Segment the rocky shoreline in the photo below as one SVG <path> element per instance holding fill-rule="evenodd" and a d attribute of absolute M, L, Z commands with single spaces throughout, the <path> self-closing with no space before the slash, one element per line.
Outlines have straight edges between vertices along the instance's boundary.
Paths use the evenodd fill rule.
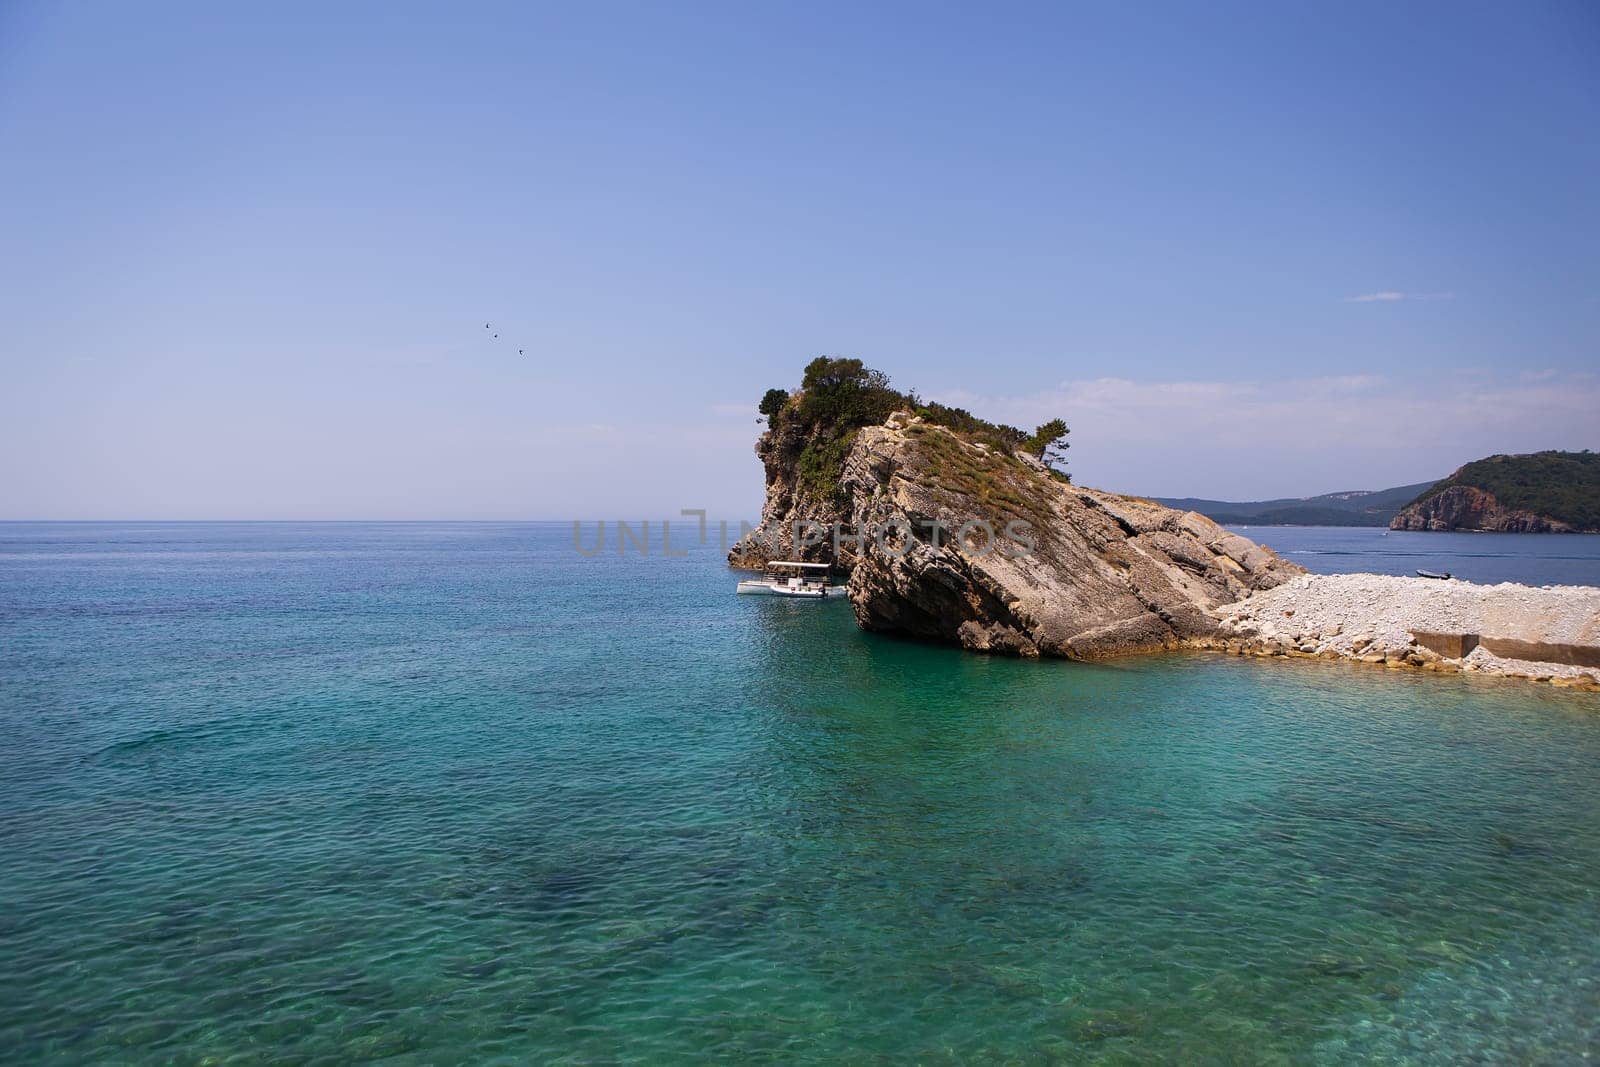
<path fill-rule="evenodd" d="M 1562 687 L 1600 692 L 1600 588 L 1583 586 L 1532 587 L 1510 583 L 1490 585 L 1366 574 L 1304 575 L 1217 609 L 1218 630 L 1190 645 L 1237 654 L 1338 659 L 1439 672 L 1471 672 L 1544 682 Z"/>
<path fill-rule="evenodd" d="M 867 536 L 849 560 L 848 594 L 859 625 L 868 630 L 943 641 L 990 654 L 1091 659 L 1169 648 L 1218 630 L 1213 610 L 1303 574 L 1303 569 L 1196 513 L 1181 513 L 1147 501 L 1068 484 L 1025 453 L 1005 454 L 900 412 L 883 425 L 860 430 L 840 475 L 851 526 L 857 530 L 906 531 L 893 544 Z M 960 533 L 975 518 L 998 530 L 1018 521 L 1030 532 L 1026 552 L 969 539 Z"/>
<path fill-rule="evenodd" d="M 1238 654 L 1335 658 L 1436 671 L 1467 671 L 1543 680 L 1559 686 L 1600 690 L 1600 588 L 1499 586 L 1374 575 L 1315 575 L 1197 513 L 1073 484 L 998 428 L 955 410 L 893 410 L 881 421 L 844 425 L 809 412 L 804 393 L 791 393 L 774 409 L 756 450 L 765 467 L 767 491 L 760 528 L 742 538 L 728 555 L 735 567 L 758 567 L 775 558 L 825 562 L 849 576 L 846 588 L 858 625 L 867 630 L 942 642 L 989 654 L 1086 660 L 1180 648 L 1218 649 Z"/>

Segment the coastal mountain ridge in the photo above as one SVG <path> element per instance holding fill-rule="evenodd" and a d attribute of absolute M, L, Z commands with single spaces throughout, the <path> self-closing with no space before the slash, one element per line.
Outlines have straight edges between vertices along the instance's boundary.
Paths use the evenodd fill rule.
<path fill-rule="evenodd" d="M 1469 463 L 1430 487 L 1395 515 L 1388 525 L 1397 530 L 1430 531 L 1480 531 L 1537 533 L 1600 532 L 1600 455 L 1591 451 L 1569 452 L 1553 450 L 1521 455 L 1496 455 Z"/>
<path fill-rule="evenodd" d="M 1151 497 L 1155 502 L 1178 510 L 1199 512 L 1217 523 L 1227 525 L 1294 525 L 1387 527 L 1399 510 L 1437 483 L 1425 482 L 1380 490 L 1358 490 L 1329 493 L 1307 498 L 1287 498 L 1248 502 L 1235 502 L 1196 498 Z"/>

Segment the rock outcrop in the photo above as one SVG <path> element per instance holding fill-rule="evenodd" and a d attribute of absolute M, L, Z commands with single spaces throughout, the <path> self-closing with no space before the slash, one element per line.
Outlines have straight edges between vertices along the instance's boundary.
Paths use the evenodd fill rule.
<path fill-rule="evenodd" d="M 849 521 L 850 501 L 831 487 L 820 488 L 807 484 L 801 473 L 801 456 L 820 436 L 817 429 L 792 422 L 781 422 L 758 438 L 755 449 L 764 466 L 766 492 L 758 530 L 739 538 L 728 555 L 730 566 L 746 569 L 759 569 L 772 559 L 836 562 L 846 571 L 854 561 L 851 546 L 842 545 L 844 559 L 833 560 L 831 539 L 808 545 L 796 543 L 806 538 L 796 536 L 796 523 L 813 523 L 829 528 Z"/>
<path fill-rule="evenodd" d="M 862 628 L 954 643 L 975 651 L 1085 659 L 1172 647 L 1210 637 L 1219 630 L 1215 609 L 1305 572 L 1195 512 L 1180 512 L 1146 501 L 1071 485 L 1025 452 L 996 449 L 903 412 L 854 432 L 835 493 L 823 501 L 806 494 L 789 458 L 798 454 L 804 440 L 768 433 L 757 449 L 767 467 L 768 495 L 762 521 L 769 540 L 745 538 L 729 557 L 737 565 L 756 565 L 778 554 L 829 559 L 836 539 L 840 567 L 849 570 L 848 596 Z M 807 545 L 794 537 L 794 519 L 842 525 L 822 543 Z"/>
<path fill-rule="evenodd" d="M 945 642 L 986 653 L 1089 659 L 1176 647 L 1219 650 L 1244 655 L 1333 658 L 1434 671 L 1469 671 L 1535 679 L 1575 688 L 1600 689 L 1600 588 L 1488 586 L 1364 574 L 1314 575 L 1198 514 L 1072 484 L 1029 453 L 901 411 L 879 424 L 841 430 L 784 416 L 757 444 L 768 482 L 762 529 L 738 542 L 729 557 L 735 566 L 759 566 L 774 558 L 832 561 L 849 575 L 847 589 L 858 623 L 865 629 Z M 1451 486 L 1423 501 L 1442 522 L 1468 517 L 1512 530 L 1545 529 L 1494 505 L 1493 496 L 1469 486 Z"/>
<path fill-rule="evenodd" d="M 1451 531 L 1456 530 L 1525 533 L 1573 532 L 1575 528 L 1564 522 L 1526 510 L 1506 508 L 1488 491 L 1469 485 L 1453 485 L 1434 495 L 1409 505 L 1400 511 L 1390 523 L 1391 529 L 1417 531 Z"/>

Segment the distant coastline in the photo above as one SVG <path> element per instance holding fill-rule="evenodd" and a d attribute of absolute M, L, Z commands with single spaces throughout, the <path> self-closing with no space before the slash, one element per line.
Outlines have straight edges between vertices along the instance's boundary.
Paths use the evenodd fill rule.
<path fill-rule="evenodd" d="M 1328 493 L 1319 496 L 1243 502 L 1193 498 L 1148 498 L 1169 508 L 1200 513 L 1223 526 L 1321 526 L 1380 527 L 1419 532 L 1600 533 L 1600 456 L 1590 451 L 1572 452 L 1548 451 L 1524 455 L 1495 455 L 1464 465 L 1445 479 L 1373 491 L 1361 490 Z"/>
<path fill-rule="evenodd" d="M 1162 505 L 1182 511 L 1195 511 L 1222 525 L 1279 526 L 1306 526 L 1387 527 L 1402 509 L 1437 484 L 1432 481 L 1380 490 L 1358 490 L 1335 492 L 1307 498 L 1284 498 L 1260 501 L 1240 502 L 1195 498 L 1149 498 Z"/>

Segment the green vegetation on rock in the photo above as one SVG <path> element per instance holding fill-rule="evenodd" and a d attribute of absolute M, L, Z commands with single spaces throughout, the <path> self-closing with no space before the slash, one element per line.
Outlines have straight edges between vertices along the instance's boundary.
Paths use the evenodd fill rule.
<path fill-rule="evenodd" d="M 840 477 L 856 433 L 855 427 L 841 433 L 808 442 L 799 455 L 797 466 L 800 484 L 815 496 L 826 499 L 837 498 L 841 493 Z"/>
<path fill-rule="evenodd" d="M 1007 459 L 1017 450 L 1027 451 L 1050 465 L 1065 463 L 1067 424 L 1055 418 L 1037 428 L 1032 435 L 1019 428 L 982 419 L 963 409 L 920 399 L 915 392 L 902 392 L 891 387 L 887 374 L 865 366 L 861 359 L 820 356 L 806 365 L 799 392 L 792 394 L 780 389 L 768 389 L 758 408 L 773 430 L 800 431 L 806 440 L 796 463 L 802 487 L 819 497 L 832 498 L 840 494 L 839 478 L 857 429 L 882 423 L 896 410 L 907 410 L 932 424 L 948 428 L 967 441 L 984 444 Z M 1070 477 L 1057 470 L 1057 477 L 1070 481 Z"/>
<path fill-rule="evenodd" d="M 841 432 L 881 422 L 896 409 L 905 406 L 907 397 L 890 388 L 888 377 L 882 372 L 865 367 L 861 360 L 820 356 L 805 367 L 797 413 L 802 422 L 812 425 L 832 425 Z"/>
<path fill-rule="evenodd" d="M 789 395 L 786 390 L 774 388 L 767 390 L 758 406 L 758 413 L 769 418 L 777 414 L 787 402 Z"/>
<path fill-rule="evenodd" d="M 1581 530 L 1600 530 L 1600 455 L 1591 451 L 1569 452 L 1551 450 L 1526 455 L 1496 455 L 1467 464 L 1420 495 L 1411 506 L 1423 504 L 1454 486 L 1466 486 L 1491 494 L 1502 508 L 1529 512 Z"/>
<path fill-rule="evenodd" d="M 919 441 L 921 455 L 932 475 L 931 483 L 943 491 L 968 500 L 1003 521 L 1019 518 L 1041 526 L 1048 520 L 1038 495 L 1029 489 L 1028 480 L 1042 478 L 1041 474 L 1024 466 L 1010 450 L 989 448 L 966 449 L 952 436 L 918 425 L 912 425 L 906 432 Z"/>
<path fill-rule="evenodd" d="M 932 401 L 916 403 L 913 396 L 913 413 L 930 423 L 946 427 L 967 440 L 984 443 L 995 449 L 1008 453 L 1025 445 L 1027 437 L 1024 431 L 1008 425 L 991 423 L 976 416 L 962 408 L 948 406 Z"/>

